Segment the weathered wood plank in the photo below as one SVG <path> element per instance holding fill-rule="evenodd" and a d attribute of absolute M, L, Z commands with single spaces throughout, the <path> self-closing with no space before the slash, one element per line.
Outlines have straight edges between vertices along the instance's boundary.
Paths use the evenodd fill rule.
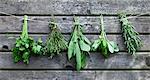
<path fill-rule="evenodd" d="M 8 16 L 0 16 L 0 33 L 15 32 L 21 32 L 22 25 L 22 21 L 12 17 Z M 29 21 L 28 26 L 29 24 L 29 32 L 32 33 L 48 33 L 49 31 L 48 23 L 45 22 L 47 22 L 52 18 L 49 16 L 30 16 L 29 18 L 33 19 L 34 20 L 46 21 L 44 22 L 46 23 L 42 22 L 34 22 Z M 99 33 L 99 21 L 98 17 L 100 16 L 95 17 L 91 16 L 80 16 L 80 21 L 83 25 L 84 23 L 84 32 L 87 33 Z M 146 17 L 142 16 L 144 17 L 140 17 L 136 19 L 130 19 L 130 20 L 133 24 L 134 25 L 136 30 L 141 33 L 150 33 L 150 16 L 144 16 Z M 117 21 L 118 17 L 113 16 L 109 17 L 111 16 L 104 16 L 104 23 L 105 21 L 104 25 L 106 29 L 106 32 L 109 33 L 121 33 L 121 27 L 119 21 Z M 57 16 L 56 19 L 57 22 L 59 23 L 58 26 L 60 29 L 62 33 L 68 33 L 72 32 L 73 22 L 73 17 L 71 16 Z M 93 24 L 89 24 L 89 23 L 93 22 Z M 85 24 L 86 22 L 87 24 Z"/>
<path fill-rule="evenodd" d="M 0 35 L 0 43 L 1 41 L 0 46 L 0 50 L 3 50 L 3 47 L 6 46 L 8 47 L 8 51 L 9 49 L 10 51 L 15 43 L 16 38 L 20 35 L 12 34 L 5 34 L 3 35 L 4 34 Z M 125 47 L 124 42 L 123 44 L 123 40 L 121 36 L 122 35 L 108 35 L 108 39 L 111 40 L 115 41 L 118 45 L 121 51 L 122 50 L 126 50 Z M 142 35 L 140 36 L 143 42 L 143 47 L 139 50 L 143 50 L 141 51 L 145 50 L 148 51 L 146 50 L 150 50 L 150 40 L 149 42 L 150 38 L 150 35 Z M 36 34 L 34 35 L 35 34 L 31 35 L 36 41 L 38 38 L 38 37 L 42 37 L 42 38 L 45 43 L 47 35 L 39 35 L 41 34 L 37 35 Z M 100 35 L 86 35 L 88 39 L 92 42 L 97 39 L 98 39 L 98 36 Z M 70 35 L 64 35 L 65 38 L 68 42 L 70 39 Z"/>
<path fill-rule="evenodd" d="M 94 80 L 149 80 L 150 78 L 149 79 L 150 73 L 150 71 L 138 71 L 134 70 L 136 71 L 108 71 L 100 72 L 102 71 L 97 71 L 96 75 L 96 79 Z"/>
<path fill-rule="evenodd" d="M 101 14 L 99 13 L 108 14 L 116 14 L 121 11 L 127 12 L 129 14 L 135 14 L 142 13 L 146 13 L 150 11 L 150 3 L 149 5 L 150 1 L 148 0 L 90 0 L 90 7 L 91 7 L 90 9 L 92 14 Z"/>
<path fill-rule="evenodd" d="M 89 57 L 87 61 L 87 65 L 88 64 L 85 69 L 150 69 L 150 62 L 148 62 L 148 59 L 150 59 L 150 52 L 137 52 L 137 57 L 134 57 L 124 52 L 120 52 L 115 54 L 111 54 L 109 58 L 107 59 L 106 59 L 99 53 L 98 52 L 94 53 L 92 52 Z M 37 57 L 31 57 L 29 65 L 23 64 L 23 62 L 16 63 L 16 65 L 13 61 L 12 54 L 11 52 L 0 52 L 0 69 L 75 69 L 75 65 L 73 61 L 68 62 L 67 57 L 65 52 L 64 52 L 60 55 L 55 56 L 53 59 L 48 59 L 48 57 L 44 56 L 39 56 L 41 57 L 35 56 Z"/>
<path fill-rule="evenodd" d="M 136 71 L 83 71 L 79 72 L 71 71 L 0 71 L 0 79 L 3 80 L 149 80 L 150 78 L 149 79 L 150 75 L 150 72 L 148 71 L 138 71 L 134 70 Z"/>
<path fill-rule="evenodd" d="M 149 12 L 150 10 L 150 1 L 148 0 L 114 0 L 70 0 L 72 1 L 68 0 L 37 0 L 39 1 L 35 0 L 2 0 L 0 4 L 0 11 L 2 11 L 13 14 L 116 14 L 119 12 L 117 11 L 122 11 L 122 10 L 128 13 L 133 13 L 133 14 Z"/>
<path fill-rule="evenodd" d="M 6 1 L 1 1 L 0 6 L 0 11 L 1 11 L 13 14 L 87 14 L 87 10 L 89 7 L 89 1 L 84 1 L 86 0 L 82 1 L 84 0 L 80 1 L 72 0 L 73 1 L 67 0 L 43 0 L 45 1 L 41 0 L 37 0 L 39 1 L 35 0 L 34 1 L 32 0 L 13 0 L 15 1 L 9 0 L 4 0 Z"/>

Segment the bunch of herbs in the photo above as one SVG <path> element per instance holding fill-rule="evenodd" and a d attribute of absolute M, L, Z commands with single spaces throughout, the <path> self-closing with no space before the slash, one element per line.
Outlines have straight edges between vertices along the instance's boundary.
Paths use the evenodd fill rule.
<path fill-rule="evenodd" d="M 41 45 L 42 44 L 37 43 L 36 44 L 32 38 L 28 36 L 28 31 L 27 22 L 28 16 L 25 15 L 24 17 L 24 21 L 22 35 L 18 38 L 16 40 L 15 46 L 14 47 L 12 51 L 13 51 L 13 54 L 14 62 L 18 62 L 22 60 L 23 60 L 24 63 L 29 64 L 29 60 L 31 56 L 32 55 L 39 54 L 43 48 Z"/>
<path fill-rule="evenodd" d="M 141 48 L 142 44 L 141 40 L 139 36 L 139 34 L 135 29 L 133 25 L 132 25 L 130 21 L 129 23 L 129 19 L 128 21 L 127 17 L 125 13 L 120 13 L 119 16 L 121 25 L 122 35 L 124 39 L 124 44 L 125 44 L 128 51 L 128 53 L 131 53 L 129 54 L 135 55 L 136 51 Z"/>
<path fill-rule="evenodd" d="M 67 43 L 64 38 L 62 34 L 61 33 L 61 32 L 58 28 L 58 24 L 55 23 L 54 16 L 52 20 L 52 22 L 51 20 L 49 27 L 50 25 L 51 33 L 49 33 L 46 43 L 45 49 L 48 56 L 52 57 L 51 58 L 55 55 L 60 54 L 60 52 L 66 50 L 68 47 Z"/>
<path fill-rule="evenodd" d="M 95 40 L 93 44 L 92 43 L 92 48 L 90 48 L 94 51 L 98 51 L 96 50 L 101 51 L 102 55 L 106 58 L 111 54 L 108 53 L 112 53 L 120 51 L 119 50 L 119 49 L 116 43 L 112 41 L 109 41 L 106 36 L 106 31 L 105 33 L 104 24 L 103 17 L 101 14 L 100 21 L 101 27 L 100 25 L 101 29 L 101 33 L 98 40 Z"/>
<path fill-rule="evenodd" d="M 75 20 L 74 24 L 74 28 L 71 38 L 68 49 L 68 57 L 69 61 L 71 58 L 75 58 L 76 62 L 76 69 L 79 70 L 82 68 L 84 68 L 86 65 L 86 59 L 88 54 L 90 50 L 90 48 L 91 42 L 82 34 L 83 30 L 82 31 L 83 26 L 79 23 L 79 19 L 76 17 L 73 19 Z"/>

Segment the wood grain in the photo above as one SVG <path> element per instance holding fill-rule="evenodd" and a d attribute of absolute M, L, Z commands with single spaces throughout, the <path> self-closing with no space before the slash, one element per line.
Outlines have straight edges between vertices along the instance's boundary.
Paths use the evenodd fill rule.
<path fill-rule="evenodd" d="M 0 79 L 3 80 L 121 80 L 119 79 L 124 80 L 149 80 L 150 72 L 148 71 L 83 71 L 79 72 L 69 71 L 0 71 Z"/>
<path fill-rule="evenodd" d="M 150 1 L 148 0 L 114 0 L 70 0 L 72 1 L 68 0 L 37 0 L 39 1 L 35 0 L 2 0 L 0 4 L 0 11 L 1 11 L 13 14 L 42 14 L 40 15 L 47 14 L 81 14 L 83 15 L 88 14 L 116 14 L 120 11 L 124 11 L 128 13 L 129 14 L 145 13 L 150 11 Z"/>
<path fill-rule="evenodd" d="M 149 67 L 150 62 L 147 60 L 150 59 L 150 52 L 137 52 L 137 56 L 135 57 L 132 56 L 125 52 L 120 52 L 115 54 L 111 54 L 109 58 L 107 59 L 106 59 L 98 52 L 94 52 L 96 53 L 91 52 L 91 53 L 87 60 L 87 67 L 86 65 L 85 70 L 88 69 L 150 69 L 150 65 Z M 61 54 L 56 56 L 52 59 L 49 58 L 45 56 L 32 56 L 30 59 L 30 63 L 29 65 L 23 64 L 23 62 L 16 63 L 16 65 L 13 61 L 12 54 L 11 52 L 0 52 L 0 69 L 6 69 L 4 70 L 11 69 L 38 69 L 42 70 L 49 69 L 53 70 L 54 69 L 71 69 L 75 69 L 75 62 L 67 60 L 66 52 L 62 52 Z"/>
<path fill-rule="evenodd" d="M 18 33 L 22 31 L 22 21 L 18 19 L 8 16 L 0 16 L 0 33 Z M 30 19 L 42 21 L 44 22 L 39 22 L 29 21 L 28 25 L 29 27 L 29 33 L 48 33 L 50 31 L 48 25 L 50 24 L 46 23 L 52 18 L 49 16 L 29 16 Z M 100 30 L 99 25 L 99 16 L 79 16 L 81 24 L 85 24 L 83 25 L 84 29 L 84 33 L 99 33 Z M 137 31 L 140 33 L 150 33 L 150 16 L 142 16 L 144 17 L 139 17 L 135 19 L 129 19 L 132 23 L 136 30 Z M 119 22 L 118 19 L 117 21 L 118 17 L 112 16 L 104 16 L 104 23 L 105 29 L 107 33 L 121 33 L 121 27 Z M 59 22 L 58 26 L 60 29 L 62 33 L 70 33 L 72 32 L 73 24 L 73 17 L 71 16 L 57 16 L 55 17 L 57 22 L 58 24 Z M 24 18 L 21 16 L 20 16 L 20 17 Z M 90 24 L 91 23 L 93 24 Z"/>

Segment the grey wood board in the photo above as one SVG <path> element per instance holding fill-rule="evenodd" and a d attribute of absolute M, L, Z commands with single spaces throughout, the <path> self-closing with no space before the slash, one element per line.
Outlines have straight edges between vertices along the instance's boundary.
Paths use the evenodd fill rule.
<path fill-rule="evenodd" d="M 150 78 L 149 79 L 150 75 L 150 72 L 148 71 L 83 71 L 79 72 L 71 71 L 0 71 L 0 79 L 3 80 L 149 80 Z"/>
<path fill-rule="evenodd" d="M 124 11 L 128 13 L 129 14 L 145 13 L 150 11 L 150 4 L 149 0 L 115 0 L 70 0 L 43 0 L 23 0 L 1 0 L 0 5 L 0 11 L 1 11 L 13 14 L 66 14 L 86 14 L 116 14 L 121 11 Z"/>
<path fill-rule="evenodd" d="M 34 21 L 29 21 L 28 26 L 30 34 L 31 33 L 48 33 L 50 30 L 48 25 L 49 25 L 48 21 L 52 19 L 51 18 L 50 16 L 29 16 L 29 19 L 36 20 Z M 17 19 L 13 17 L 9 16 L 0 16 L 0 33 L 7 33 L 12 32 L 17 33 L 22 31 L 22 19 Z M 84 26 L 83 27 L 84 33 L 99 33 L 100 31 L 100 25 L 99 16 L 79 16 L 80 23 Z M 139 17 L 135 19 L 129 19 L 135 28 L 136 31 L 140 33 L 150 33 L 150 17 L 148 16 L 142 16 L 144 17 Z M 121 26 L 118 20 L 117 21 L 118 17 L 112 16 L 104 16 L 104 23 L 105 29 L 107 33 L 121 33 Z M 56 16 L 56 21 L 58 24 L 58 26 L 62 33 L 70 33 L 72 32 L 73 24 L 73 16 Z M 22 16 L 19 17 L 23 18 Z"/>
<path fill-rule="evenodd" d="M 97 52 L 93 53 L 93 51 L 87 59 L 87 67 L 86 65 L 85 69 L 150 69 L 150 52 L 137 52 L 137 56 L 135 57 L 125 52 L 120 52 L 115 54 L 111 54 L 109 58 L 107 59 L 106 59 L 102 56 L 100 52 Z M 6 69 L 4 70 L 11 69 L 29 69 L 44 69 L 42 70 L 49 69 L 47 70 L 52 69 L 50 70 L 57 69 L 75 69 L 75 62 L 73 60 L 69 61 L 68 60 L 66 55 L 68 54 L 65 52 L 63 52 L 59 55 L 54 56 L 52 59 L 47 57 L 48 56 L 32 56 L 30 59 L 30 63 L 28 65 L 24 64 L 21 60 L 20 62 L 15 64 L 13 61 L 12 52 L 0 52 L 0 69 Z"/>

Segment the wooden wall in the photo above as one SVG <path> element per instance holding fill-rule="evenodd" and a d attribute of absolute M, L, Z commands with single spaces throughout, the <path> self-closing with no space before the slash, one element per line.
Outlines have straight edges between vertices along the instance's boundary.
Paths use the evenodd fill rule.
<path fill-rule="evenodd" d="M 0 0 L 0 11 L 8 13 L 13 14 L 19 17 L 23 17 L 24 14 L 28 14 L 29 18 L 34 20 L 49 21 L 51 18 L 50 14 L 54 14 L 61 30 L 66 39 L 69 40 L 73 25 L 72 26 L 73 20 L 73 13 L 80 17 L 81 23 L 87 23 L 84 26 L 84 33 L 89 40 L 93 41 L 98 38 L 99 32 L 99 27 L 97 23 L 90 24 L 88 23 L 94 22 L 99 23 L 99 14 L 104 14 L 104 24 L 106 28 L 107 35 L 109 39 L 115 41 L 119 44 L 120 52 L 116 54 L 112 55 L 108 59 L 104 59 L 99 52 L 91 52 L 90 57 L 88 60 L 88 65 L 85 69 L 78 72 L 69 70 L 73 68 L 73 62 L 68 62 L 66 58 L 66 52 L 62 52 L 62 55 L 55 56 L 53 59 L 49 59 L 45 56 L 41 57 L 32 57 L 28 66 L 22 63 L 15 64 L 13 63 L 12 54 L 11 50 L 16 38 L 21 34 L 22 24 L 22 20 L 11 17 L 7 15 L 1 14 L 0 17 L 0 80 L 150 80 L 150 21 L 150 15 L 147 14 L 130 20 L 140 34 L 140 36 L 143 41 L 143 46 L 137 53 L 137 57 L 133 57 L 127 53 L 121 35 L 120 22 L 113 19 L 118 19 L 117 13 L 122 10 L 128 13 L 128 15 L 132 14 L 133 16 L 140 13 L 150 13 L 150 0 Z M 41 36 L 44 43 L 49 32 L 48 23 L 38 22 L 29 21 L 29 35 L 33 37 L 36 41 Z M 70 23 L 68 24 L 62 24 L 64 23 Z"/>

